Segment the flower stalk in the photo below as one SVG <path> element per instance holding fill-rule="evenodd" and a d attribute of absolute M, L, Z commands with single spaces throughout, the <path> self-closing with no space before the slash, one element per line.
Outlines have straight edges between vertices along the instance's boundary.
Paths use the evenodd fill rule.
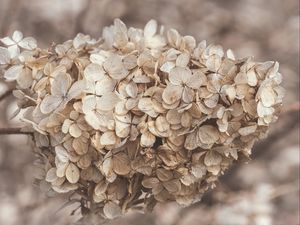
<path fill-rule="evenodd" d="M 0 135 L 18 135 L 16 134 L 25 135 L 31 135 L 34 133 L 27 131 L 23 131 L 22 128 L 14 127 L 15 128 L 10 127 L 12 128 L 4 127 L 6 128 L 0 128 Z"/>

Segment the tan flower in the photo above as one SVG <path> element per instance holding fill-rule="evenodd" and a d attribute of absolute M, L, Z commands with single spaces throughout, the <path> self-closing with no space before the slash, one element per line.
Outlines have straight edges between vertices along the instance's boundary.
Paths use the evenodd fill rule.
<path fill-rule="evenodd" d="M 24 38 L 20 32 L 15 32 L 12 38 L 0 39 L 7 47 L 0 47 L 0 65 L 4 72 L 4 78 L 17 84 L 14 92 L 19 108 L 17 113 L 24 109 L 21 119 L 27 126 L 34 130 L 35 151 L 39 157 L 37 176 L 42 188 L 51 193 L 79 193 L 84 202 L 84 207 L 94 213 L 94 209 L 109 219 L 113 219 L 138 205 L 150 210 L 158 202 L 175 201 L 186 206 L 200 200 L 199 197 L 215 184 L 219 176 L 243 155 L 249 157 L 255 140 L 265 137 L 271 122 L 275 121 L 281 106 L 284 92 L 281 86 L 282 79 L 277 62 L 256 63 L 251 57 L 237 60 L 231 50 L 224 51 L 220 45 L 208 45 L 203 41 L 197 44 L 193 37 L 180 35 L 174 28 L 165 32 L 162 27 L 159 31 L 157 21 L 150 20 L 143 29 L 128 27 L 117 18 L 112 26 L 104 28 L 103 37 L 98 40 L 91 39 L 88 35 L 79 34 L 73 39 L 45 50 L 36 48 L 36 42 L 31 38 Z"/>

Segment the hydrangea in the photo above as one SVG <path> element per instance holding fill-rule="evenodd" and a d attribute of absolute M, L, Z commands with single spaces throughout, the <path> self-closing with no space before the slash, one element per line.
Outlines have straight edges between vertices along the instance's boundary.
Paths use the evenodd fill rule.
<path fill-rule="evenodd" d="M 281 76 L 277 62 L 256 62 L 250 57 L 236 60 L 231 50 L 224 51 L 220 45 L 208 45 L 203 41 L 197 44 L 193 37 L 180 35 L 175 29 L 165 31 L 163 27 L 158 31 L 157 21 L 152 20 L 147 23 L 144 29 L 129 28 L 117 18 L 112 26 L 104 28 L 102 38 L 96 40 L 87 35 L 79 34 L 73 39 L 57 45 L 50 49 L 39 49 L 34 38 L 24 38 L 20 32 L 15 32 L 12 38 L 1 39 L 5 46 L 0 47 L 0 65 L 4 72 L 4 77 L 7 81 L 16 82 L 15 95 L 22 113 L 22 120 L 34 133 L 35 150 L 39 156 L 37 164 L 41 172 L 39 178 L 41 188 L 51 193 L 63 193 L 76 192 L 81 198 L 82 206 L 112 219 L 139 205 L 146 210 L 151 210 L 157 202 L 175 201 L 184 205 L 189 205 L 200 199 L 202 194 L 214 185 L 220 175 L 235 162 L 245 158 L 249 158 L 254 142 L 265 137 L 271 123 L 276 120 L 281 107 L 284 92 L 281 86 Z"/>

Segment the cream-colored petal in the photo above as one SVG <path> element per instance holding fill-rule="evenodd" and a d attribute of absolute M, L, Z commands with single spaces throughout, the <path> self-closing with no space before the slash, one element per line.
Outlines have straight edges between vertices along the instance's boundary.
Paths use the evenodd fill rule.
<path fill-rule="evenodd" d="M 170 105 L 175 103 L 176 102 L 181 99 L 183 88 L 181 86 L 169 85 L 164 89 L 162 96 L 162 100 L 163 99 L 165 103 L 170 104 Z"/>

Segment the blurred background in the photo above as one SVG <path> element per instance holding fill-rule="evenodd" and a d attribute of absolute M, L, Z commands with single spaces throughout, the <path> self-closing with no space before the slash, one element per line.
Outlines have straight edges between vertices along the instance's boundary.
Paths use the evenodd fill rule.
<path fill-rule="evenodd" d="M 201 202 L 186 208 L 181 208 L 175 204 L 159 205 L 152 214 L 145 215 L 136 213 L 129 213 L 126 217 L 114 222 L 114 224 L 151 225 L 299 225 L 299 102 L 299 0 L 146 0 L 0 0 L 0 37 L 11 35 L 16 28 L 28 36 L 34 36 L 38 41 L 39 46 L 48 47 L 52 42 L 59 43 L 74 37 L 79 32 L 89 34 L 93 37 L 99 37 L 104 26 L 112 24 L 114 18 L 121 18 L 127 25 L 142 28 L 149 19 L 155 19 L 167 28 L 175 28 L 182 34 L 195 36 L 198 41 L 205 39 L 210 43 L 220 44 L 227 48 L 233 49 L 238 57 L 253 56 L 258 61 L 276 60 L 280 62 L 283 76 L 283 84 L 287 91 L 284 103 L 284 109 L 278 122 L 272 125 L 269 137 L 256 145 L 253 151 L 253 160 L 247 164 L 238 164 L 224 175 L 215 189 L 206 194 Z M 68 207 L 55 213 L 66 201 L 62 197 L 46 198 L 33 184 L 33 155 L 27 143 L 27 137 L 20 135 L 0 136 L 0 225 L 63 225 L 70 224 L 78 219 L 76 216 L 68 216 L 73 207 Z M 0 127 L 15 126 L 19 123 L 17 119 L 8 120 L 16 106 L 12 96 L 0 101 Z M 9 88 L 0 79 L 0 95 Z"/>

